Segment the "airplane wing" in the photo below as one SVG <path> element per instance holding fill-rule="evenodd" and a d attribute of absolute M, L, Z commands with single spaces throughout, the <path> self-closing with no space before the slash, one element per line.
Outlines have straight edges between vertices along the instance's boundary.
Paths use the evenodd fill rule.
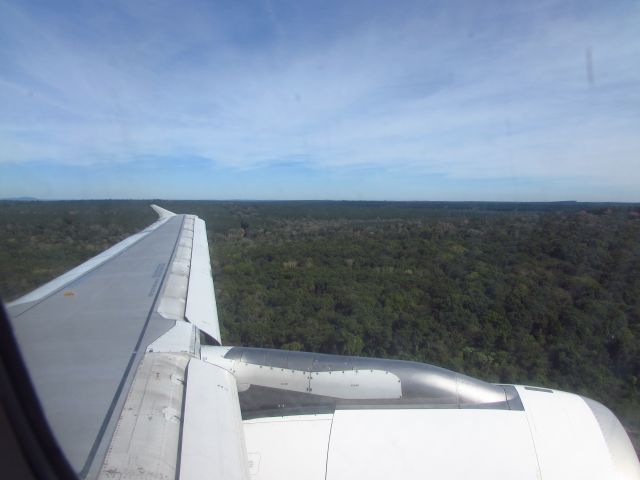
<path fill-rule="evenodd" d="M 492 384 L 431 365 L 401 361 L 241 347 L 222 346 L 204 221 L 192 215 L 178 215 L 153 205 L 160 218 L 153 225 L 7 306 L 13 332 L 48 424 L 73 471 L 79 478 L 124 479 L 170 478 L 277 479 L 296 478 L 325 479 L 415 477 L 451 479 L 473 478 L 566 479 L 640 479 L 640 466 L 628 436 L 615 416 L 604 405 L 574 394 L 537 387 Z"/>
<path fill-rule="evenodd" d="M 178 461 L 184 478 L 200 478 L 193 471 L 202 462 L 204 467 L 217 454 L 221 459 L 207 470 L 221 469 L 222 478 L 247 478 L 239 407 L 233 377 L 223 370 L 198 360 L 201 344 L 221 344 L 204 221 L 192 215 L 177 215 L 155 206 L 159 220 L 149 227 L 7 306 L 14 332 L 47 420 L 72 468 L 82 478 L 130 478 L 138 472 L 145 472 L 134 478 L 175 478 Z M 212 452 L 206 451 L 217 437 L 221 445 Z M 220 395 L 216 387 L 225 388 L 226 395 Z M 206 446 L 205 455 L 201 458 L 197 455 Z M 187 374 L 189 388 L 184 388 Z"/>

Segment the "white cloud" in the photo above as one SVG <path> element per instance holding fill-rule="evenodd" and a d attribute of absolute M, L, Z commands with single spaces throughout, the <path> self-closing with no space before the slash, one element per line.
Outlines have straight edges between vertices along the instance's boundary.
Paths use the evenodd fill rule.
<path fill-rule="evenodd" d="M 35 159 L 74 164 L 129 161 L 139 155 L 173 156 L 188 155 L 209 158 L 217 164 L 247 169 L 295 157 L 317 169 L 340 169 L 366 166 L 459 178 L 542 178 L 591 177 L 612 185 L 640 183 L 638 106 L 640 78 L 638 28 L 639 8 L 570 16 L 556 14 L 554 1 L 544 9 L 482 17 L 482 23 L 473 23 L 478 10 L 457 17 L 450 12 L 406 18 L 353 23 L 351 30 L 326 31 L 327 37 L 288 35 L 286 22 L 274 17 L 274 40 L 268 46 L 231 40 L 220 14 L 195 14 L 191 9 L 161 6 L 154 10 L 135 8 L 136 2 L 124 2 L 125 15 L 130 29 L 120 33 L 109 30 L 109 20 L 89 19 L 96 33 L 85 41 L 75 33 L 65 33 L 53 17 L 21 10 L 21 6 L 0 6 L 5 32 L 11 42 L 0 51 L 0 60 L 11 66 L 0 71 L 0 99 L 7 107 L 0 115 L 0 162 L 23 162 Z M 595 85 L 587 82 L 586 49 L 592 50 Z"/>

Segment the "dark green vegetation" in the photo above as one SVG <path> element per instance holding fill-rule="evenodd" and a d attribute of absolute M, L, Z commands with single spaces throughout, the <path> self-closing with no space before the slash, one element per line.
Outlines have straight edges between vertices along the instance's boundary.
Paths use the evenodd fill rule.
<path fill-rule="evenodd" d="M 640 210 L 638 205 L 548 204 L 273 202 L 158 202 L 167 209 L 199 215 L 207 222 L 223 336 L 226 343 L 408 359 L 432 363 L 495 382 L 536 384 L 575 391 L 603 401 L 625 420 L 627 426 L 636 437 L 640 426 Z M 119 201 L 87 202 L 0 202 L 0 293 L 8 299 L 28 291 L 155 220 L 147 202 Z"/>

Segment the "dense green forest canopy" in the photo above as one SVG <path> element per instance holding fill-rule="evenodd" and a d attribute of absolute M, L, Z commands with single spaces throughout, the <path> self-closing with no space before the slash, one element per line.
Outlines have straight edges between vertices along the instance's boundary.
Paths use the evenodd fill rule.
<path fill-rule="evenodd" d="M 156 202 L 176 212 L 197 214 L 207 222 L 220 319 L 225 343 L 416 360 L 436 364 L 494 382 L 537 384 L 578 392 L 605 402 L 620 416 L 637 441 L 640 414 L 640 205 L 562 203 L 372 202 Z M 0 202 L 0 293 L 6 301 L 23 294 L 156 220 L 146 201 Z"/>

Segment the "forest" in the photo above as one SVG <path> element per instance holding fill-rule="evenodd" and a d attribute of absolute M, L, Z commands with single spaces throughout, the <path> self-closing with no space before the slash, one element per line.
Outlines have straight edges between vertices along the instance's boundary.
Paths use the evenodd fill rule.
<path fill-rule="evenodd" d="M 640 205 L 576 203 L 375 202 L 291 202 L 155 201 L 174 212 L 195 214 L 206 220 L 223 342 L 230 344 L 415 360 L 435 364 L 494 382 L 531 384 L 563 389 L 590 396 L 610 406 L 623 422 L 639 448 L 640 419 Z M 25 293 L 155 221 L 155 214 L 148 206 L 151 201 L 1 201 L 0 206 L 0 294 L 6 302 Z"/>

